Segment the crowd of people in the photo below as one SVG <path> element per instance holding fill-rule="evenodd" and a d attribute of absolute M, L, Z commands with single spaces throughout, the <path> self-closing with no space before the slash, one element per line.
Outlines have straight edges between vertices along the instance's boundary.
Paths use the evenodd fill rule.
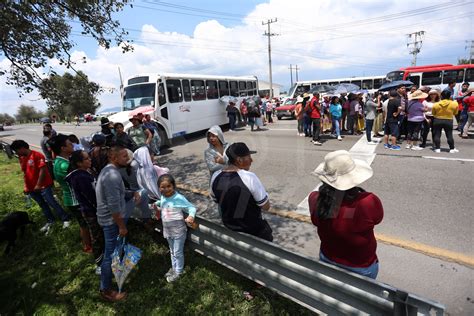
<path fill-rule="evenodd" d="M 360 135 L 365 131 L 367 143 L 374 145 L 380 143 L 373 138 L 383 137 L 384 148 L 394 150 L 401 150 L 400 144 L 406 141 L 405 149 L 420 150 L 426 147 L 429 133 L 432 133 L 432 149 L 437 153 L 441 152 L 440 145 L 440 138 L 443 130 L 446 134 L 450 153 L 458 152 L 454 145 L 453 130 L 453 118 L 457 123 L 457 129 L 460 137 L 468 138 L 468 130 L 472 124 L 473 120 L 474 105 L 473 88 L 466 82 L 462 84 L 460 89 L 454 91 L 455 82 L 451 82 L 443 91 L 426 87 L 411 86 L 410 91 L 403 84 L 388 92 L 377 92 L 372 95 L 364 92 L 346 93 L 336 95 L 313 93 L 312 97 L 307 93 L 298 96 L 295 108 L 295 115 L 298 122 L 297 127 L 297 135 L 309 137 L 314 145 L 322 146 L 321 135 L 327 133 L 329 137 L 342 141 L 344 133 L 348 135 Z"/>

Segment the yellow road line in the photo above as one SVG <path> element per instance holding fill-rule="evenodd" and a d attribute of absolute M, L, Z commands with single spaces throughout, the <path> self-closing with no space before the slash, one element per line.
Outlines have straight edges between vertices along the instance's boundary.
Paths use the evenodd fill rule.
<path fill-rule="evenodd" d="M 395 246 L 430 256 L 436 258 L 460 264 L 474 269 L 474 257 L 460 253 L 412 241 L 401 239 L 391 236 L 379 233 L 375 234 L 377 241 L 385 244 Z M 304 215 L 291 211 L 277 209 L 272 207 L 267 213 L 311 224 L 311 219 L 309 215 Z M 199 189 L 186 185 L 177 185 L 177 188 L 205 196 L 210 196 L 207 191 Z"/>

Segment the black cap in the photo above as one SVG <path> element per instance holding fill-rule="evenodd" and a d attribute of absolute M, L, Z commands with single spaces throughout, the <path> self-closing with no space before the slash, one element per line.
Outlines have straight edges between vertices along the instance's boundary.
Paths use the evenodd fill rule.
<path fill-rule="evenodd" d="M 109 124 L 110 122 L 108 118 L 104 117 L 102 117 L 101 120 L 101 126 L 104 126 Z"/>
<path fill-rule="evenodd" d="M 235 160 L 238 157 L 243 157 L 248 155 L 257 153 L 256 151 L 252 151 L 248 148 L 246 144 L 242 142 L 238 142 L 231 145 L 230 145 L 226 151 L 226 155 L 230 158 L 231 161 Z"/>

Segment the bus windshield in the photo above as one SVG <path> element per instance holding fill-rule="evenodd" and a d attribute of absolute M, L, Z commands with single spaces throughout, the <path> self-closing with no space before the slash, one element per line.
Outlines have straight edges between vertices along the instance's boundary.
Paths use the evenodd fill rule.
<path fill-rule="evenodd" d="M 132 110 L 137 107 L 148 105 L 154 106 L 155 101 L 155 90 L 156 84 L 152 83 L 153 84 L 144 84 L 129 86 L 124 89 L 123 108 L 124 111 Z"/>
<path fill-rule="evenodd" d="M 292 87 L 291 87 L 289 91 L 288 96 L 292 98 L 294 97 L 294 95 L 297 85 L 295 82 Z"/>
<path fill-rule="evenodd" d="M 394 72 L 390 72 L 386 75 L 385 82 L 391 82 L 399 80 L 403 80 L 403 76 L 404 72 L 402 71 L 392 71 Z"/>

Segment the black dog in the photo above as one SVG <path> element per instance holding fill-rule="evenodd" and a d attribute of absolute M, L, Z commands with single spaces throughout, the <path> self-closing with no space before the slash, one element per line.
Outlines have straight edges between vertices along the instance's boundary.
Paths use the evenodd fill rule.
<path fill-rule="evenodd" d="M 7 215 L 0 223 L 0 242 L 4 241 L 8 241 L 8 244 L 5 250 L 5 254 L 10 253 L 12 247 L 14 246 L 17 235 L 16 234 L 17 229 L 20 228 L 22 237 L 25 230 L 25 225 L 34 223 L 30 221 L 28 214 L 26 212 L 18 211 L 17 212 L 13 212 Z"/>

